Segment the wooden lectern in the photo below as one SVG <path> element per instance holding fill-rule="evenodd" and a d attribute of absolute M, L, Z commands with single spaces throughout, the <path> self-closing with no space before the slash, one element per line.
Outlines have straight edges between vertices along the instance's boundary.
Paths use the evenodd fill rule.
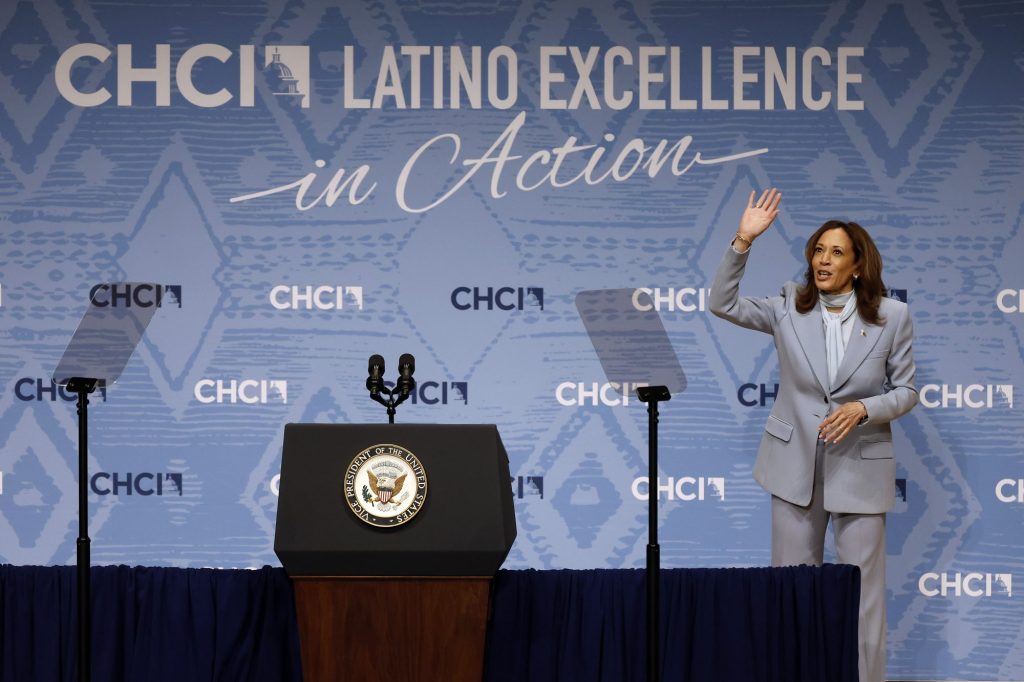
<path fill-rule="evenodd" d="M 294 583 L 305 682 L 397 680 L 404 682 L 481 682 L 491 580 L 506 557 L 516 536 L 508 460 L 495 425 L 347 425 L 287 424 L 285 431 L 275 545 L 275 551 Z M 375 508 L 387 508 L 389 484 L 403 500 L 425 489 L 423 501 L 411 518 L 376 516 Z M 394 467 L 394 473 L 407 476 L 396 486 L 387 454 L 412 463 L 409 468 Z M 377 471 L 371 479 L 357 478 L 357 471 Z"/>

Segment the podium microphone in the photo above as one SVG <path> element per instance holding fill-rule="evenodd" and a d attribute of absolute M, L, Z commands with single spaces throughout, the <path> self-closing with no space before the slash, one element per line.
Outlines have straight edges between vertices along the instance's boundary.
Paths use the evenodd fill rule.
<path fill-rule="evenodd" d="M 368 371 L 369 375 L 366 382 L 366 387 L 370 392 L 371 398 L 378 398 L 383 382 L 383 377 L 385 369 L 385 362 L 383 357 L 378 354 L 374 354 L 369 358 Z"/>
<path fill-rule="evenodd" d="M 416 384 L 412 377 L 415 370 L 415 359 L 411 354 L 406 353 L 400 356 L 399 363 L 399 378 L 397 383 L 401 393 L 402 398 L 407 398 Z"/>
<path fill-rule="evenodd" d="M 393 424 L 397 406 L 409 398 L 416 385 L 413 375 L 415 368 L 415 360 L 411 354 L 406 353 L 399 358 L 399 375 L 393 387 L 386 386 L 384 381 L 385 363 L 384 358 L 378 354 L 371 355 L 368 362 L 368 376 L 365 385 L 370 394 L 371 399 L 387 408 L 389 423 Z"/>

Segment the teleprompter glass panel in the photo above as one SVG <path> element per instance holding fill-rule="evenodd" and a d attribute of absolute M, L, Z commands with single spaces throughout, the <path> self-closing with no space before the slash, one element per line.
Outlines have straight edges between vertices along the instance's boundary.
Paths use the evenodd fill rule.
<path fill-rule="evenodd" d="M 72 377 L 94 379 L 110 385 L 118 379 L 145 331 L 157 308 L 144 293 L 156 291 L 159 285 L 147 283 L 115 282 L 94 287 L 85 313 L 54 372 L 54 382 L 65 386 Z"/>
<path fill-rule="evenodd" d="M 666 386 L 673 395 L 686 389 L 686 378 L 660 317 L 646 292 L 634 288 L 584 290 L 576 295 L 576 306 L 612 390 L 623 394 L 625 386 L 632 388 L 638 385 Z"/>

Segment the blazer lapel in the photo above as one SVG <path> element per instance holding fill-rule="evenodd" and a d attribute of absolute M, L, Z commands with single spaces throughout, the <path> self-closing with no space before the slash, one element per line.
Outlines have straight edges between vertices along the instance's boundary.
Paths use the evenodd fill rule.
<path fill-rule="evenodd" d="M 857 312 L 855 322 L 842 361 L 837 371 L 836 381 L 832 390 L 836 392 L 850 378 L 876 344 L 881 334 L 883 327 L 879 325 L 867 325 Z"/>
<path fill-rule="evenodd" d="M 800 314 L 794 310 L 788 317 L 792 322 L 796 336 L 819 384 L 824 392 L 829 394 L 829 382 L 827 372 L 827 365 L 822 318 L 819 308 L 817 306 L 806 314 Z"/>

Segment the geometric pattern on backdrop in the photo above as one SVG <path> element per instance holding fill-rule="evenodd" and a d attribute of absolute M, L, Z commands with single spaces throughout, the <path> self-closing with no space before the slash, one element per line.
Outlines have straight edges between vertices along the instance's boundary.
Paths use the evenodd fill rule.
<path fill-rule="evenodd" d="M 828 217 L 857 220 L 873 233 L 885 259 L 887 285 L 911 306 L 920 405 L 894 425 L 898 505 L 888 518 L 889 675 L 903 678 L 1024 679 L 1024 538 L 1024 422 L 1014 400 L 1022 382 L 1022 242 L 1024 57 L 1018 36 L 1024 8 L 937 0 L 925 6 L 875 0 L 814 4 L 623 3 L 598 9 L 581 2 L 430 3 L 243 2 L 192 7 L 41 0 L 0 5 L 0 562 L 60 564 L 74 561 L 77 432 L 73 405 L 48 380 L 96 284 L 111 281 L 159 281 L 161 306 L 120 381 L 92 400 L 90 531 L 96 563 L 229 567 L 277 564 L 272 548 L 283 428 L 287 422 L 372 423 L 383 416 L 362 389 L 368 355 L 416 355 L 420 393 L 399 411 L 399 421 L 497 424 L 509 454 L 519 534 L 506 568 L 641 567 L 646 533 L 646 415 L 641 405 L 603 388 L 604 376 L 573 303 L 582 289 L 650 287 L 689 382 L 661 411 L 661 540 L 664 565 L 739 566 L 768 564 L 769 498 L 751 478 L 754 450 L 773 400 L 779 372 L 770 338 L 717 321 L 703 308 L 707 288 L 749 191 L 778 185 L 786 196 L 779 219 L 755 247 L 742 292 L 769 295 L 800 274 L 802 241 Z M 680 46 L 684 95 L 700 96 L 702 46 L 710 46 L 713 96 L 729 97 L 735 46 L 864 47 L 852 92 L 864 109 L 668 110 L 544 107 L 542 46 L 651 47 Z M 512 163 L 495 198 L 487 168 L 429 212 L 404 212 L 395 201 L 396 179 L 417 148 L 435 135 L 459 134 L 462 159 L 481 154 L 523 113 L 514 153 L 525 155 L 575 139 L 617 153 L 634 137 L 649 145 L 688 137 L 706 160 L 767 149 L 731 162 L 598 183 L 517 191 Z M 518 97 L 513 107 L 444 107 L 354 109 L 345 99 L 373 96 L 385 45 L 510 47 L 518 59 Z M 117 105 L 124 44 L 136 68 L 154 67 L 157 44 L 169 45 L 171 71 L 189 49 L 207 43 L 226 47 L 229 57 L 198 60 L 191 76 L 199 94 L 227 87 L 234 99 L 223 106 L 196 107 L 175 79 L 164 107 L 152 82 L 133 85 L 131 106 Z M 349 177 L 365 164 L 377 186 L 367 201 L 297 208 L 294 192 L 230 201 L 317 173 L 308 204 L 341 167 Z M 82 58 L 68 72 L 81 93 L 107 88 L 112 100 L 94 108 L 70 103 L 55 78 L 59 56 L 84 42 L 106 47 L 111 58 Z M 458 176 L 445 150 L 425 156 L 410 175 L 411 198 L 424 204 L 439 197 Z M 813 92 L 838 90 L 837 69 L 815 71 Z M 636 69 L 618 68 L 614 88 L 637 90 Z M 242 106 L 245 59 L 252 63 L 251 106 Z M 567 84 L 552 91 L 567 100 L 577 79 L 566 57 Z M 596 94 L 604 93 L 607 75 L 598 67 L 591 75 Z M 413 80 L 408 61 L 398 69 L 406 89 Z M 668 81 L 651 90 L 667 100 Z"/>

